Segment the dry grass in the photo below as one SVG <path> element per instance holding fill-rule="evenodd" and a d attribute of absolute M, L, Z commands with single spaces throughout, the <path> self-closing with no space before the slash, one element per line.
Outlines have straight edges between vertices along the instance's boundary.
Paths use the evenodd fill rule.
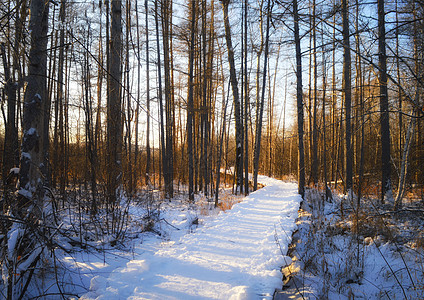
<path fill-rule="evenodd" d="M 424 275 L 424 259 L 422 255 L 424 248 L 424 203 L 416 193 L 408 197 L 414 201 L 404 200 L 404 209 L 397 212 L 393 211 L 392 205 L 377 205 L 369 199 L 362 199 L 360 209 L 356 210 L 356 200 L 338 199 L 326 204 L 326 209 L 322 211 L 323 195 L 312 189 L 307 189 L 304 203 L 299 211 L 298 230 L 293 235 L 292 243 L 287 254 L 293 259 L 293 264 L 283 269 L 284 279 L 283 293 L 288 297 L 300 298 L 308 294 L 308 283 L 315 287 L 313 298 L 322 299 L 328 299 L 331 295 L 340 294 L 349 298 L 354 296 L 353 288 L 357 296 L 362 284 L 366 284 L 368 278 L 375 278 L 363 265 L 370 264 L 370 258 L 366 255 L 371 251 L 379 257 L 384 255 L 388 265 L 379 266 L 388 279 L 392 280 L 395 275 L 403 280 L 396 292 L 384 289 L 383 297 L 399 295 L 401 289 L 407 290 L 411 288 L 408 278 L 415 283 L 413 295 L 424 295 L 424 286 L 421 282 Z M 366 187 L 367 193 L 378 195 L 379 191 L 370 185 Z M 396 265 L 390 260 L 390 256 L 403 258 L 396 261 Z M 380 247 L 384 253 L 376 251 Z"/>
<path fill-rule="evenodd" d="M 241 196 L 237 196 L 230 194 L 225 194 L 221 196 L 220 201 L 218 204 L 219 209 L 223 211 L 230 210 L 236 204 L 241 202 L 242 200 L 243 199 L 239 197 Z"/>

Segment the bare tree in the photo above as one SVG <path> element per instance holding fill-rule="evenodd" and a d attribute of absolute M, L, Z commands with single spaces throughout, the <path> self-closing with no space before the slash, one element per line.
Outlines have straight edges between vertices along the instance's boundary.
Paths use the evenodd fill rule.
<path fill-rule="evenodd" d="M 257 181 L 259 165 L 259 161 L 261 144 L 262 122 L 265 97 L 266 82 L 268 61 L 269 51 L 269 39 L 270 23 L 272 8 L 270 1 L 268 1 L 267 8 L 267 17 L 265 45 L 264 64 L 263 76 L 262 89 L 261 99 L 258 107 L 256 127 L 255 143 L 254 156 L 254 185 L 253 189 L 257 191 Z"/>
<path fill-rule="evenodd" d="M 108 84 L 107 115 L 107 135 L 108 157 L 107 161 L 108 177 L 107 191 L 109 204 L 116 204 L 118 189 L 121 183 L 122 175 L 122 121 L 121 100 L 121 74 L 122 30 L 121 20 L 122 10 L 122 0 L 112 0 L 111 5 L 111 23 L 110 34 L 109 51 L 110 59 L 109 63 Z"/>
<path fill-rule="evenodd" d="M 346 154 L 345 158 L 346 162 L 346 169 L 345 188 L 346 192 L 350 193 L 352 188 L 352 162 L 353 152 L 351 142 L 351 63 L 349 23 L 349 11 L 348 0 L 342 0 L 342 11 L 343 33 L 343 47 L 344 51 L 343 70 L 343 92 L 345 108 L 345 136 Z"/>
<path fill-rule="evenodd" d="M 240 192 L 243 179 L 242 150 L 242 139 L 243 132 L 241 118 L 241 109 L 238 86 L 237 76 L 235 66 L 234 53 L 234 49 L 232 43 L 231 30 L 228 13 L 228 7 L 231 0 L 221 0 L 223 11 L 224 17 L 225 35 L 227 46 L 228 55 L 228 59 L 230 67 L 230 81 L 231 83 L 234 102 L 234 109 L 236 128 L 236 193 Z"/>
<path fill-rule="evenodd" d="M 382 151 L 381 153 L 382 173 L 382 181 L 381 198 L 383 204 L 385 199 L 392 200 L 391 168 L 390 143 L 389 109 L 388 100 L 387 77 L 387 67 L 386 44 L 385 17 L 384 0 L 377 0 L 378 10 L 378 42 L 379 66 L 380 112 L 381 147 Z"/>
<path fill-rule="evenodd" d="M 148 5 L 148 0 L 145 0 L 145 16 L 146 38 L 146 99 L 146 111 L 147 109 L 146 116 L 146 172 L 145 176 L 146 184 L 150 184 L 150 173 L 151 159 L 150 138 L 150 113 L 151 115 L 150 108 L 150 63 L 149 50 L 150 52 L 149 45 L 149 38 Z M 140 62 L 138 65 L 138 71 L 140 68 Z M 139 33 L 139 30 L 137 30 L 137 37 Z M 137 134 L 136 137 L 137 139 Z"/>
<path fill-rule="evenodd" d="M 303 198 L 304 196 L 305 176 L 304 155 L 304 146 L 303 137 L 304 131 L 303 127 L 304 119 L 303 102 L 302 79 L 301 46 L 301 42 L 299 32 L 299 21 L 298 4 L 297 0 L 293 0 L 293 6 L 294 28 L 294 39 L 296 51 L 296 70 L 297 86 L 296 90 L 297 108 L 297 115 L 298 137 L 298 192 Z"/>
<path fill-rule="evenodd" d="M 193 98 L 193 81 L 194 59 L 195 28 L 196 14 L 195 16 L 196 8 L 196 1 L 192 0 L 190 9 L 191 13 L 191 21 L 189 53 L 189 74 L 188 83 L 189 89 L 188 93 L 187 110 L 187 148 L 189 159 L 189 200 L 194 202 L 194 175 L 193 152 L 193 115 L 194 111 Z"/>

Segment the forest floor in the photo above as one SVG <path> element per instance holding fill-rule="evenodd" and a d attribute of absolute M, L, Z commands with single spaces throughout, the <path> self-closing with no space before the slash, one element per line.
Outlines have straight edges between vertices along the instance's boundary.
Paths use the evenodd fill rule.
<path fill-rule="evenodd" d="M 396 212 L 392 210 L 393 204 L 379 205 L 369 199 L 362 200 L 360 209 L 356 210 L 356 201 L 351 201 L 344 196 L 333 196 L 332 201 L 323 201 L 323 195 L 312 189 L 308 189 L 299 211 L 296 230 L 288 254 L 294 262 L 284 269 L 284 286 L 276 296 L 275 300 L 290 299 L 424 299 L 424 200 L 420 197 L 412 197 L 406 201 L 402 210 Z"/>
<path fill-rule="evenodd" d="M 73 282 L 73 290 L 67 293 L 82 295 L 81 299 L 272 299 L 275 289 L 281 287 L 283 277 L 280 267 L 291 264 L 291 259 L 283 254 L 287 253 L 298 212 L 301 198 L 297 193 L 297 185 L 262 176 L 258 180 L 266 186 L 244 198 L 233 200 L 236 204 L 230 209 L 219 212 L 213 208 L 213 203 L 197 201 L 195 206 L 182 199 L 162 203 L 158 220 L 149 231 L 141 233 L 126 244 L 102 252 L 82 251 L 63 256 L 61 260 L 68 270 L 61 281 Z M 145 207 L 132 207 L 129 212 L 136 218 L 145 214 Z"/>
<path fill-rule="evenodd" d="M 111 221 L 101 216 L 94 220 L 90 215 L 89 200 L 81 191 L 75 188 L 74 205 L 63 210 L 61 233 L 55 238 L 58 248 L 44 258 L 43 270 L 39 270 L 28 291 L 28 299 L 79 299 L 181 299 L 424 299 L 424 197 L 409 194 L 402 210 L 394 212 L 391 204 L 381 205 L 367 198 L 362 199 L 360 209 L 356 209 L 356 199 L 334 194 L 330 200 L 324 202 L 322 194 L 315 189 L 306 189 L 304 201 L 297 193 L 297 184 L 260 176 L 259 181 L 265 186 L 246 197 L 232 195 L 230 189 L 221 190 L 219 207 L 215 208 L 212 200 L 198 194 L 194 203 L 188 201 L 186 191 L 177 191 L 172 201 L 165 200 L 159 191 L 151 191 L 123 201 L 125 208 L 118 222 L 120 239 L 107 224 Z"/>

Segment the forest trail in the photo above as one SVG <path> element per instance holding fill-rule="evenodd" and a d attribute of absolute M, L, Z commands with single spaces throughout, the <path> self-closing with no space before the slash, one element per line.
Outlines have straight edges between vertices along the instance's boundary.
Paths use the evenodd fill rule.
<path fill-rule="evenodd" d="M 98 275 L 92 279 L 90 291 L 80 299 L 252 299 L 272 299 L 275 288 L 280 288 L 282 283 L 281 267 L 287 258 L 280 254 L 286 252 L 294 229 L 301 197 L 297 193 L 297 184 L 288 183 L 266 177 L 260 176 L 258 181 L 266 186 L 252 193 L 231 209 L 204 224 L 191 233 L 182 236 L 179 241 L 164 243 L 155 251 L 141 253 L 121 267 L 109 274 L 107 279 Z"/>

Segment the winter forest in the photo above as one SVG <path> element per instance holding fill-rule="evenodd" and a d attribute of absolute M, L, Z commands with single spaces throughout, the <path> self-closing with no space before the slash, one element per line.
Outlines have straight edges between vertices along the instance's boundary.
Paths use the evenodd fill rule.
<path fill-rule="evenodd" d="M 423 0 L 196 0 L 71 0 L 0 0 L 0 166 L 1 170 L 0 227 L 0 299 L 289 299 L 422 299 L 424 295 L 424 4 Z"/>

